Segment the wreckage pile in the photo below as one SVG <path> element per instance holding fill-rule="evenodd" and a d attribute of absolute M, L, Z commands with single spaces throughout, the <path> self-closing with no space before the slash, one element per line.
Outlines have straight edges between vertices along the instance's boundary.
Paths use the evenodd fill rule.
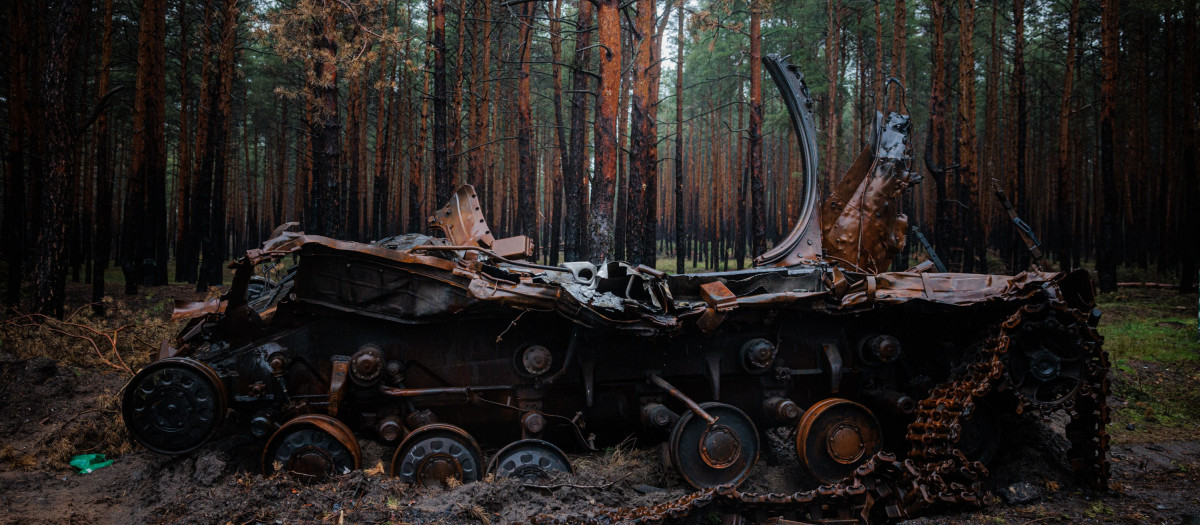
<path fill-rule="evenodd" d="M 870 522 L 915 515 L 939 504 L 982 504 L 986 465 L 1001 444 L 993 419 L 1004 411 L 1066 412 L 1071 467 L 1096 486 L 1107 482 L 1107 360 L 1095 328 L 1098 318 L 1088 274 L 1027 272 L 1016 276 L 933 273 L 928 262 L 902 272 L 886 272 L 908 229 L 897 198 L 917 178 L 911 171 L 907 115 L 880 115 L 873 139 L 822 206 L 815 197 L 816 151 L 808 91 L 798 70 L 775 55 L 763 62 L 784 95 L 803 154 L 807 192 L 796 228 L 750 270 L 677 275 L 620 262 L 541 265 L 527 261 L 533 246 L 527 237 L 493 238 L 472 187 L 464 186 L 429 221 L 444 237 L 408 234 L 369 243 L 346 242 L 279 228 L 271 240 L 234 262 L 235 277 L 228 294 L 208 302 L 179 305 L 174 318 L 188 321 L 180 336 L 130 382 L 122 410 L 131 435 L 145 447 L 167 454 L 188 454 L 212 438 L 230 408 L 250 416 L 249 432 L 265 440 L 261 468 L 316 479 L 361 468 L 360 437 L 396 445 L 389 472 L 409 482 L 431 486 L 480 480 L 486 475 L 532 477 L 573 469 L 565 450 L 596 450 L 635 432 L 650 442 L 664 442 L 670 464 L 697 493 L 653 508 L 614 509 L 568 521 L 647 522 L 683 515 L 713 500 L 768 516 Z M 755 494 L 737 490 L 758 461 L 763 430 L 790 426 L 798 459 L 818 489 L 791 494 Z M 261 272 L 293 257 L 298 262 L 273 279 Z M 485 464 L 482 445 L 499 449 Z"/>

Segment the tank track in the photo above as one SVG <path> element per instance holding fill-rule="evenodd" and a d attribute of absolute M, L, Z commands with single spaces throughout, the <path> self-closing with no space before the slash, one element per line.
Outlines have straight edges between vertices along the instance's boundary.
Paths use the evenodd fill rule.
<path fill-rule="evenodd" d="M 1048 303 L 1026 304 L 994 328 L 975 361 L 962 368 L 957 377 L 935 387 L 919 404 L 905 437 L 911 448 L 905 460 L 883 451 L 860 466 L 855 473 L 839 483 L 790 494 L 745 492 L 729 485 L 701 490 L 655 506 L 607 509 L 590 516 L 553 517 L 540 514 L 530 519 L 536 525 L 576 523 L 599 524 L 645 524 L 686 517 L 693 511 L 717 501 L 743 512 L 755 512 L 813 523 L 870 523 L 913 517 L 934 506 L 984 507 L 990 499 L 981 482 L 989 473 L 982 463 L 969 460 L 957 446 L 964 421 L 976 410 L 976 401 L 995 389 L 1008 388 L 1005 360 L 1014 336 L 1028 324 L 1055 318 L 1053 329 L 1068 330 L 1076 336 L 1075 345 L 1085 361 L 1082 385 L 1070 399 L 1051 405 L 1037 403 L 1018 395 L 1018 412 L 1031 407 L 1045 414 L 1052 410 L 1066 409 L 1071 419 L 1067 427 L 1070 464 L 1081 480 L 1100 490 L 1108 487 L 1108 437 L 1104 427 L 1109 422 L 1107 405 L 1109 360 L 1100 343 L 1102 339 L 1085 315 L 1052 294 Z"/>

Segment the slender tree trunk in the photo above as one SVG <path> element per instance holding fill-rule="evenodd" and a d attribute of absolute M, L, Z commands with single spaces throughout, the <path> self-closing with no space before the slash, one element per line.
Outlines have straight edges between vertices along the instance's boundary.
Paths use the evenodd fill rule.
<path fill-rule="evenodd" d="M 416 140 L 410 147 L 410 168 L 409 181 L 410 185 L 409 202 L 409 229 L 425 230 L 423 213 L 421 209 L 424 195 L 422 180 L 423 165 L 426 147 L 426 136 L 428 117 L 428 106 L 429 98 L 423 95 L 429 91 L 430 76 L 428 73 L 424 73 L 421 94 L 420 112 L 417 116 L 419 129 Z M 426 50 L 426 63 L 431 62 L 431 52 Z M 432 35 L 433 25 L 432 23 L 428 24 L 430 35 Z M 432 12 L 429 20 L 432 22 Z"/>
<path fill-rule="evenodd" d="M 591 84 L 586 70 L 591 61 L 592 19 L 593 6 L 589 0 L 580 1 L 576 26 L 576 39 L 573 62 L 570 124 L 571 128 L 569 150 L 570 161 L 564 169 L 564 190 L 566 202 L 564 258 L 570 261 L 583 260 L 589 254 L 585 232 L 586 219 L 589 215 L 589 206 L 587 148 L 587 133 L 586 126 L 588 107 L 586 96 Z"/>
<path fill-rule="evenodd" d="M 93 288 L 92 299 L 93 314 L 101 316 L 105 314 L 105 308 L 102 300 L 105 294 L 105 271 L 108 266 L 111 241 L 111 222 L 113 191 L 113 178 L 110 157 L 110 135 L 108 114 L 105 110 L 98 116 L 95 126 L 96 201 L 93 218 L 95 235 L 92 246 L 93 250 L 92 281 Z M 104 8 L 99 77 L 97 84 L 97 104 L 100 104 L 109 89 L 111 73 L 113 0 L 104 0 Z M 187 142 L 185 135 L 180 142 Z"/>
<path fill-rule="evenodd" d="M 336 62 L 337 46 L 333 0 L 319 0 L 319 6 L 323 11 L 320 21 L 315 22 L 312 28 L 314 40 L 314 70 L 308 86 L 309 95 L 314 101 L 314 116 L 310 129 L 313 145 L 312 175 L 313 183 L 312 214 L 312 225 L 305 227 L 312 233 L 329 236 L 339 236 L 343 229 L 340 197 L 339 146 L 338 66 Z"/>
<path fill-rule="evenodd" d="M 675 181 L 675 245 L 677 273 L 685 273 L 686 239 L 684 193 L 683 179 L 684 175 L 683 130 L 683 90 L 684 48 L 683 29 L 685 24 L 684 11 L 684 2 L 680 1 L 678 8 L 678 20 L 676 50 L 676 81 L 675 98 L 676 112 L 675 139 L 675 163 L 674 167 Z"/>
<path fill-rule="evenodd" d="M 633 68 L 633 86 L 630 139 L 629 170 L 629 199 L 627 207 L 627 222 L 630 226 L 626 243 L 630 262 L 654 267 L 655 263 L 654 245 L 656 218 L 655 208 L 657 181 L 657 130 L 656 119 L 657 91 L 659 70 L 657 57 L 658 43 L 655 30 L 655 0 L 638 0 L 636 27 L 639 38 Z"/>
<path fill-rule="evenodd" d="M 932 155 L 932 163 L 938 167 L 931 174 L 935 180 L 937 219 L 935 229 L 935 243 L 937 251 L 953 265 L 955 271 L 962 270 L 958 258 L 952 258 L 952 246 L 957 248 L 951 204 L 951 197 L 954 185 L 946 171 L 946 102 L 947 96 L 945 82 L 946 74 L 945 25 L 945 0 L 933 0 L 930 6 L 933 29 L 933 38 L 931 56 L 933 68 L 930 95 L 930 135 L 926 150 L 926 156 Z"/>
<path fill-rule="evenodd" d="M 26 222 L 26 189 L 25 148 L 33 145 L 26 142 L 29 125 L 26 108 L 30 102 L 27 87 L 29 80 L 29 53 L 28 49 L 26 3 L 22 0 L 12 0 L 9 4 L 9 38 L 7 110 L 8 116 L 9 136 L 5 175 L 3 235 L 5 258 L 8 267 L 5 303 L 12 308 L 19 304 L 26 246 L 25 226 Z"/>
<path fill-rule="evenodd" d="M 1116 184 L 1114 149 L 1116 145 L 1115 126 L 1118 73 L 1117 64 L 1119 57 L 1119 0 L 1102 0 L 1101 7 L 1102 83 L 1101 87 L 1100 148 L 1101 183 L 1103 187 L 1103 206 L 1099 244 L 1096 267 L 1098 275 L 1098 286 L 1101 292 L 1111 292 L 1117 289 L 1117 266 L 1119 261 L 1116 224 L 1119 203 Z"/>
<path fill-rule="evenodd" d="M 613 255 L 614 241 L 613 206 L 618 164 L 618 114 L 621 86 L 621 33 L 618 0 L 599 0 L 597 10 L 599 41 L 600 83 L 596 106 L 595 123 L 595 157 L 596 175 L 594 180 L 588 225 L 588 259 L 599 264 Z"/>
<path fill-rule="evenodd" d="M 1028 205 L 1026 164 L 1029 122 L 1024 59 L 1025 31 L 1024 21 L 1025 0 L 1014 0 L 1013 14 L 1014 18 L 1014 47 L 1013 86 L 1016 116 L 1016 126 L 1015 135 L 1016 143 L 1014 151 L 1016 187 L 1015 204 L 1020 212 L 1027 212 Z M 1015 270 L 1023 271 L 1029 266 L 1029 255 L 1020 243 L 1013 242 L 1014 250 Z"/>
<path fill-rule="evenodd" d="M 195 231 L 202 236 L 201 250 L 202 262 L 197 274 L 196 287 L 197 292 L 204 292 L 208 286 L 221 285 L 226 239 L 226 181 L 228 169 L 228 139 L 232 122 L 231 115 L 231 98 L 238 13 L 235 0 L 226 0 L 220 11 L 222 19 L 215 74 L 210 76 L 208 100 L 213 104 L 209 111 L 207 134 L 199 178 L 197 182 L 197 204 L 193 208 L 201 218 Z"/>
<path fill-rule="evenodd" d="M 562 104 L 563 92 L 560 61 L 562 48 L 561 27 L 561 9 L 563 0 L 553 0 L 550 10 L 550 40 L 552 55 L 553 98 L 555 142 L 559 154 L 557 170 L 552 170 L 550 177 L 554 179 L 552 197 L 553 201 L 550 233 L 551 239 L 548 264 L 557 266 L 561 239 L 563 194 L 566 171 L 570 165 L 570 156 L 567 143 Z"/>
<path fill-rule="evenodd" d="M 1070 213 L 1074 206 L 1073 199 L 1074 183 L 1069 164 L 1070 126 L 1071 103 L 1076 49 L 1076 40 L 1079 0 L 1072 0 L 1068 28 L 1068 36 L 1063 86 L 1061 97 L 1058 132 L 1057 177 L 1058 184 L 1055 225 L 1058 249 L 1057 259 L 1063 271 L 1067 270 L 1070 265 L 1071 222 Z"/>
<path fill-rule="evenodd" d="M 980 237 L 982 219 L 979 207 L 979 177 L 977 164 L 975 59 L 973 41 L 975 17 L 975 0 L 959 0 L 960 27 L 959 32 L 959 68 L 958 151 L 959 176 L 958 199 L 962 204 L 963 257 L 964 271 L 973 272 L 979 269 L 986 269 L 986 240 Z"/>
<path fill-rule="evenodd" d="M 39 86 L 44 101 L 42 114 L 47 130 L 46 160 L 48 168 L 38 209 L 50 219 L 66 217 L 71 196 L 70 182 L 75 179 L 70 172 L 71 166 L 70 158 L 78 140 L 78 134 L 68 85 L 75 67 L 76 50 L 80 42 L 88 9 L 86 0 L 64 0 L 59 6 L 57 17 L 50 28 L 49 49 Z M 64 313 L 66 267 L 66 220 L 43 220 L 40 224 L 36 246 L 33 312 L 61 318 Z"/>
<path fill-rule="evenodd" d="M 517 115 L 518 179 L 519 234 L 537 240 L 537 206 L 536 191 L 537 177 L 533 146 L 534 132 L 532 114 L 530 75 L 531 71 L 530 56 L 533 43 L 531 39 L 535 3 L 530 2 L 519 5 L 520 15 L 518 20 L 520 39 L 518 84 L 517 95 Z M 533 259 L 538 260 L 536 247 Z"/>
<path fill-rule="evenodd" d="M 893 74 L 901 83 L 906 85 L 907 57 L 907 22 L 906 18 L 907 12 L 907 0 L 896 0 L 893 17 L 894 18 L 892 51 L 893 61 Z M 893 90 L 888 101 L 888 108 L 896 107 L 896 99 L 900 90 Z"/>
<path fill-rule="evenodd" d="M 434 84 L 433 103 L 434 122 L 433 127 L 434 176 L 436 207 L 449 200 L 452 191 L 447 146 L 447 77 L 445 67 L 446 44 L 445 39 L 445 0 L 431 0 L 430 9 L 434 24 L 432 44 L 433 52 L 433 80 Z"/>
<path fill-rule="evenodd" d="M 763 179 L 762 128 L 763 120 L 761 46 L 761 14 L 762 6 L 758 0 L 751 3 L 750 14 L 750 108 L 748 139 L 748 158 L 752 203 L 752 239 L 754 255 L 758 256 L 767 250 L 765 230 L 765 191 Z M 836 59 L 832 59 L 834 65 L 830 72 L 830 107 L 836 99 Z M 829 144 L 833 145 L 829 151 L 836 151 L 836 130 L 833 130 L 831 109 Z M 835 29 L 834 0 L 829 0 L 831 35 Z M 831 158 L 835 155 L 830 155 L 825 158 L 832 165 L 837 163 Z M 831 52 L 834 57 L 838 54 L 836 44 Z"/>
<path fill-rule="evenodd" d="M 828 79 L 828 89 L 826 104 L 826 141 L 824 146 L 825 152 L 821 160 L 826 165 L 826 186 L 831 187 L 838 180 L 839 174 L 837 154 L 838 148 L 838 92 L 840 83 L 839 60 L 840 62 L 841 5 L 840 0 L 827 0 L 828 22 L 825 44 L 826 71 Z M 751 47 L 752 61 L 758 61 L 754 56 L 755 37 L 753 33 L 760 30 L 754 29 L 755 23 L 754 10 L 751 9 Z M 756 227 L 755 255 L 762 253 L 759 249 Z M 761 66 L 756 62 L 752 65 L 752 72 Z M 754 117 L 752 108 L 751 127 L 753 127 Z M 751 156 L 755 147 L 751 144 Z M 934 0 L 935 5 L 942 0 Z M 755 90 L 751 87 L 752 97 Z M 753 109 L 754 102 L 752 98 L 751 105 Z M 750 178 L 754 179 L 753 172 Z M 761 123 L 761 110 L 759 117 Z"/>
<path fill-rule="evenodd" d="M 158 235 L 160 227 L 165 230 L 165 138 L 164 120 L 165 84 L 165 0 L 144 0 L 142 4 L 139 25 L 138 64 L 133 117 L 134 133 L 132 138 L 133 156 L 123 223 L 121 259 L 127 295 L 137 294 L 138 284 L 156 285 L 160 283 L 158 268 L 144 263 L 151 261 L 158 262 L 157 247 L 165 241 L 165 231 L 159 240 Z"/>

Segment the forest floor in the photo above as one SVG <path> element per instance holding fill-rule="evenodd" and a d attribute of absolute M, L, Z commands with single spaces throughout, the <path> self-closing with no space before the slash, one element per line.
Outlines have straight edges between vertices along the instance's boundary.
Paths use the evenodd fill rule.
<path fill-rule="evenodd" d="M 683 483 L 663 465 L 659 448 L 615 447 L 598 454 L 572 457 L 578 470 L 538 484 L 507 480 L 472 483 L 449 490 L 415 489 L 383 474 L 391 450 L 371 441 L 364 444 L 364 469 L 323 484 L 302 484 L 283 476 L 263 477 L 257 464 L 262 443 L 236 432 L 237 421 L 228 422 L 216 439 L 197 452 L 173 459 L 129 444 L 119 413 L 119 393 L 131 372 L 150 362 L 161 340 L 179 329 L 167 320 L 173 299 L 196 300 L 199 296 L 184 284 L 154 288 L 107 303 L 109 318 L 91 318 L 86 284 L 68 284 L 70 320 L 35 324 L 32 318 L 8 315 L 0 320 L 0 523 L 524 523 L 534 514 L 576 515 L 594 513 L 597 508 L 655 504 L 689 493 Z M 1200 344 L 1196 343 L 1196 297 L 1165 290 L 1131 288 L 1100 298 L 1105 313 L 1100 327 L 1113 358 L 1112 489 L 1100 493 L 1074 484 L 1063 460 L 1062 420 L 1012 416 L 1004 422 L 1006 450 L 994 462 L 987 483 L 994 496 L 984 509 L 948 509 L 907 523 L 997 524 L 1062 523 L 1129 523 L 1200 524 Z M 763 491 L 791 491 L 805 487 L 799 469 L 786 451 L 766 453 L 745 488 Z M 89 474 L 79 474 L 66 462 L 81 453 L 103 453 L 116 462 Z M 688 523 L 721 523 L 723 510 L 712 505 L 684 520 Z"/>

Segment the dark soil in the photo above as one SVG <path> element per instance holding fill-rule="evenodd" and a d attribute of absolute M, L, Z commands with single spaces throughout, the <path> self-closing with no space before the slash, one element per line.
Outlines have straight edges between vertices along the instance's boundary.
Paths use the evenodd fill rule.
<path fill-rule="evenodd" d="M 489 480 L 445 490 L 412 488 L 384 474 L 393 450 L 377 443 L 364 443 L 364 469 L 322 484 L 304 484 L 284 476 L 265 477 L 258 472 L 262 443 L 240 432 L 246 422 L 230 417 L 219 436 L 199 451 L 180 457 L 163 456 L 129 444 L 119 418 L 118 395 L 129 375 L 94 359 L 30 357 L 27 348 L 15 348 L 17 337 L 6 331 L 0 349 L 0 482 L 0 523 L 485 523 L 527 522 L 533 515 L 584 516 L 603 508 L 656 504 L 686 495 L 689 491 L 662 463 L 660 449 L 622 446 L 597 455 L 572 457 L 578 472 L 533 483 L 510 480 Z M 995 496 L 983 509 L 941 508 L 908 524 L 1143 523 L 1200 524 L 1200 438 L 1192 425 L 1165 427 L 1143 419 L 1129 431 L 1124 420 L 1112 451 L 1112 489 L 1101 493 L 1075 485 L 1063 460 L 1066 442 L 1061 433 L 1065 420 L 1012 415 L 999 418 L 1004 447 L 991 466 L 988 487 Z M 766 492 L 785 492 L 810 488 L 786 443 L 786 431 L 773 429 L 759 466 L 743 488 Z M 72 455 L 99 451 L 115 458 L 114 465 L 81 475 L 66 464 Z M 727 510 L 715 504 L 692 514 L 686 523 L 720 523 Z M 145 343 L 134 343 L 127 351 L 128 361 L 145 363 L 152 352 Z M 142 296 L 138 308 L 159 309 L 162 297 Z M 1152 366 L 1130 375 L 1129 381 L 1154 381 Z M 1189 382 L 1190 376 L 1165 375 L 1168 380 Z M 1114 396 L 1114 406 L 1129 402 Z"/>

